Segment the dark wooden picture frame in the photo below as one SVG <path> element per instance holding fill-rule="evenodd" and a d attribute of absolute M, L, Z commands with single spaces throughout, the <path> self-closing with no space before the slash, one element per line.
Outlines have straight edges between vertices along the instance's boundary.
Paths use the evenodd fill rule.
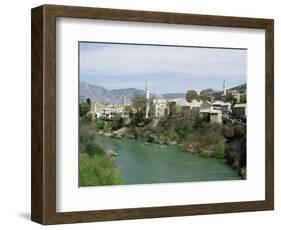
<path fill-rule="evenodd" d="M 31 200 L 31 220 L 43 224 L 56 224 L 82 222 L 134 219 L 192 215 L 267 210 L 274 210 L 274 72 L 274 21 L 270 19 L 264 19 L 217 16 L 171 13 L 136 11 L 68 6 L 45 5 L 32 9 L 32 125 L 32 156 L 31 160 L 32 166 L 31 171 L 32 175 Z M 56 21 L 56 17 L 63 17 L 126 21 L 139 22 L 162 23 L 230 27 L 264 29 L 266 38 L 265 64 L 266 68 L 265 74 L 266 78 L 266 98 L 265 102 L 266 114 L 265 141 L 266 145 L 265 158 L 265 201 L 257 201 L 191 205 L 153 207 L 90 211 L 68 212 L 56 212 Z"/>

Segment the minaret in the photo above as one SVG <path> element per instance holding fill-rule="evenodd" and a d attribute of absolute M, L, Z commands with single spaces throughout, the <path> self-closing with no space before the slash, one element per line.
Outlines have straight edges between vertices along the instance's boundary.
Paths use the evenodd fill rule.
<path fill-rule="evenodd" d="M 149 104 L 150 90 L 150 86 L 148 78 L 146 81 L 146 116 L 144 117 L 149 118 L 149 116 L 148 116 L 150 108 L 149 109 Z"/>
<path fill-rule="evenodd" d="M 224 79 L 223 84 L 223 96 L 226 96 L 227 95 L 226 90 L 226 81 Z"/>

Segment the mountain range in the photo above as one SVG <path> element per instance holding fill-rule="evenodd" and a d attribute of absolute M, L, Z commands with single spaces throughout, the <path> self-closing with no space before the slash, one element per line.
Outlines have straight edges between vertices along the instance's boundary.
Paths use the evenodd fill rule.
<path fill-rule="evenodd" d="M 246 84 L 243 84 L 229 89 L 230 90 L 236 90 L 240 92 L 242 92 L 246 90 Z"/>
<path fill-rule="evenodd" d="M 117 89 L 111 90 L 103 88 L 105 87 L 90 84 L 85 82 L 80 82 L 80 101 L 85 101 L 88 97 L 93 102 L 98 102 L 108 104 L 123 104 L 126 97 L 126 103 L 130 103 L 132 99 L 136 96 L 140 96 L 146 94 L 145 90 L 142 90 L 134 88 Z M 169 93 L 167 94 L 157 95 L 167 99 L 181 98 L 185 98 L 186 94 L 187 93 Z M 239 91 L 245 89 L 246 89 L 246 84 L 241 85 L 236 87 L 231 88 Z M 152 97 L 156 95 L 156 94 L 151 94 Z"/>
<path fill-rule="evenodd" d="M 132 88 L 121 89 L 109 90 L 101 86 L 92 85 L 88 83 L 82 82 L 80 82 L 80 100 L 85 100 L 86 98 L 90 98 L 92 102 L 99 102 L 109 104 L 125 103 L 124 102 L 125 97 L 128 104 L 131 100 L 134 96 L 141 95 L 145 95 L 145 91 L 143 90 Z"/>
<path fill-rule="evenodd" d="M 117 89 L 111 90 L 103 88 L 105 87 L 90 84 L 85 82 L 80 82 L 80 101 L 82 101 L 89 97 L 92 102 L 99 102 L 109 104 L 117 104 L 124 103 L 125 97 L 127 103 L 130 103 L 132 99 L 136 96 L 140 96 L 146 94 L 145 90 L 142 90 L 134 88 Z M 185 93 L 168 93 L 170 94 L 157 95 L 162 97 L 171 99 L 180 97 L 185 98 Z M 151 96 L 156 96 L 156 94 L 151 94 Z"/>

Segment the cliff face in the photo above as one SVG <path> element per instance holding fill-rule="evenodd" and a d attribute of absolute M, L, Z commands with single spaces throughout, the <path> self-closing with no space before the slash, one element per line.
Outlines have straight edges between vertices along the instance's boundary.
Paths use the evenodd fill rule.
<path fill-rule="evenodd" d="M 233 168 L 239 171 L 242 178 L 246 180 L 246 129 L 244 126 L 238 125 L 237 126 L 226 129 L 224 135 L 227 140 L 226 143 L 227 147 L 225 153 L 226 159 L 228 164 Z"/>

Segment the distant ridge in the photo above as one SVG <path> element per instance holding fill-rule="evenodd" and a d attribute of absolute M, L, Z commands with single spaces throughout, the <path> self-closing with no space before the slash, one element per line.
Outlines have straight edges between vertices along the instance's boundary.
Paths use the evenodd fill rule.
<path fill-rule="evenodd" d="M 85 100 L 86 98 L 90 98 L 92 102 L 99 102 L 109 104 L 117 104 L 124 103 L 124 98 L 126 98 L 127 104 L 131 102 L 132 98 L 138 95 L 145 95 L 145 91 L 143 90 L 132 88 L 123 89 L 109 90 L 101 86 L 92 85 L 88 83 L 82 82 L 80 82 L 80 100 Z"/>
<path fill-rule="evenodd" d="M 244 91 L 246 90 L 247 84 L 243 84 L 229 89 L 230 90 Z"/>
<path fill-rule="evenodd" d="M 181 98 L 185 98 L 186 97 L 186 93 L 168 93 L 166 94 L 162 94 L 162 96 L 166 99 L 170 99 Z"/>

